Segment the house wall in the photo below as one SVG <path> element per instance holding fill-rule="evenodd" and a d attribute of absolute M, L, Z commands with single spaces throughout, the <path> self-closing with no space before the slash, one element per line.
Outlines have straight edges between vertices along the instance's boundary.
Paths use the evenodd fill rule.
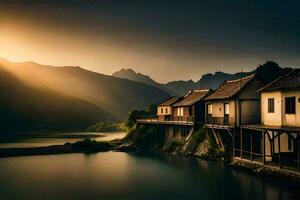
<path fill-rule="evenodd" d="M 173 116 L 190 116 L 189 109 L 189 107 L 174 107 L 173 110 Z"/>
<path fill-rule="evenodd" d="M 171 106 L 158 106 L 157 109 L 157 115 L 171 115 L 172 114 L 172 110 Z M 163 109 L 163 112 L 161 112 L 161 109 Z M 167 113 L 166 111 L 167 109 Z"/>
<path fill-rule="evenodd" d="M 259 123 L 260 119 L 260 101 L 252 100 L 242 100 L 240 101 L 241 109 L 241 124 L 246 124 Z"/>
<path fill-rule="evenodd" d="M 261 96 L 261 123 L 264 125 L 277 126 L 281 126 L 282 122 L 281 123 L 282 114 L 281 116 L 282 110 L 281 97 L 281 93 L 279 92 L 268 92 L 266 93 L 262 93 Z M 274 113 L 268 113 L 268 98 L 274 98 Z"/>
<path fill-rule="evenodd" d="M 295 126 L 300 127 L 300 105 L 299 101 L 300 97 L 300 91 L 286 91 L 288 92 L 283 92 L 281 93 L 282 101 L 282 125 L 285 126 Z M 295 101 L 296 107 L 296 113 L 294 114 L 285 114 L 285 97 L 291 97 L 294 96 L 296 97 L 296 103 Z"/>
<path fill-rule="evenodd" d="M 256 78 L 246 85 L 239 94 L 239 99 L 244 100 L 255 99 L 259 100 L 260 98 L 260 97 L 259 93 L 255 92 L 258 90 L 264 86 L 265 86 L 265 83 L 258 77 L 256 77 Z"/>
<path fill-rule="evenodd" d="M 293 91 L 281 92 L 277 91 L 279 92 L 263 92 L 261 95 L 261 123 L 265 125 L 276 126 L 293 126 L 300 127 L 300 105 L 299 101 L 300 95 L 300 91 Z M 285 97 L 290 97 L 295 95 L 296 99 L 296 113 L 294 114 L 285 114 Z M 274 113 L 268 113 L 268 98 L 274 98 Z"/>
<path fill-rule="evenodd" d="M 235 106 L 235 101 L 233 100 L 220 100 L 218 101 L 210 101 L 205 103 L 208 104 L 212 104 L 212 117 L 219 118 L 223 118 L 224 116 L 224 105 L 225 103 L 229 103 L 229 116 L 230 120 L 229 122 L 230 124 L 234 124 L 235 122 L 235 111 L 236 113 Z M 206 114 L 207 116 L 207 113 Z"/>

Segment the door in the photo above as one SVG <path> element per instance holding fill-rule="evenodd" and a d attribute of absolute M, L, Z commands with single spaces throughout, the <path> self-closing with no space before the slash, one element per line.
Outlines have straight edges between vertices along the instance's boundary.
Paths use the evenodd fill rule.
<path fill-rule="evenodd" d="M 229 103 L 224 103 L 224 125 L 229 125 Z"/>

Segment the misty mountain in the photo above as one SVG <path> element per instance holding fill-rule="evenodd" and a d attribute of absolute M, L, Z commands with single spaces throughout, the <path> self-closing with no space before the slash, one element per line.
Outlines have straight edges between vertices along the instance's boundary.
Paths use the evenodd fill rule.
<path fill-rule="evenodd" d="M 142 75 L 144 74 L 137 73 L 130 69 L 123 69 L 113 75 L 122 78 L 124 78 L 140 82 L 151 85 L 159 85 L 160 88 L 164 88 L 168 91 L 173 91 L 178 94 L 182 95 L 186 94 L 189 90 L 194 89 L 209 89 L 207 88 L 215 89 L 219 87 L 224 81 L 228 80 L 232 80 L 247 76 L 256 73 L 262 77 L 265 81 L 267 83 L 284 74 L 291 70 L 291 68 L 282 68 L 276 63 L 272 61 L 268 61 L 264 64 L 259 66 L 255 69 L 249 72 L 240 72 L 231 74 L 219 71 L 218 72 L 205 74 L 197 81 L 195 82 L 192 80 L 185 81 L 181 80 L 177 81 L 172 81 L 165 84 L 160 84 L 156 82 L 148 76 Z"/>
<path fill-rule="evenodd" d="M 159 88 L 163 90 L 172 95 L 178 95 L 178 92 L 176 91 L 176 87 L 175 89 L 173 89 L 170 87 L 168 87 L 164 84 L 158 83 L 148 76 L 140 73 L 137 73 L 133 70 L 129 68 L 125 69 L 126 68 L 122 68 L 122 69 L 112 74 L 112 76 L 116 77 L 130 80 L 142 83 Z"/>
<path fill-rule="evenodd" d="M 128 80 L 105 75 L 89 71 L 79 67 L 57 67 L 37 64 L 32 62 L 18 63 L 13 63 L 6 61 L 7 62 L 2 61 L 6 68 L 7 69 L 25 83 L 36 89 L 45 89 L 57 92 L 57 93 L 79 99 L 94 105 L 113 116 L 117 120 L 126 120 L 127 118 L 128 112 L 134 109 L 143 109 L 150 104 L 159 102 L 170 96 L 168 93 L 160 89 L 149 85 Z M 15 95 L 18 98 L 22 98 L 22 96 Z"/>
<path fill-rule="evenodd" d="M 86 127 L 99 121 L 116 120 L 113 116 L 97 106 L 82 100 L 72 97 L 60 94 L 52 90 L 43 88 L 35 88 L 31 87 L 22 81 L 13 74 L 4 69 L 0 63 L 0 83 L 1 87 L 0 100 L 0 125 L 2 134 L 18 131 L 50 130 L 84 130 Z"/>

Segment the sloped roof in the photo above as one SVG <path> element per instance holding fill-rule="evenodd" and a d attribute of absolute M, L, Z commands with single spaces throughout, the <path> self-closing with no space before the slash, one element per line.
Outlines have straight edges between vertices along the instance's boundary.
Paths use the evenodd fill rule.
<path fill-rule="evenodd" d="M 212 94 L 205 98 L 205 100 L 209 100 L 224 99 L 230 98 L 234 96 L 240 92 L 244 87 L 246 85 L 255 77 L 255 74 L 252 74 L 252 75 L 239 79 L 227 81 L 220 85 L 218 89 L 215 90 Z"/>
<path fill-rule="evenodd" d="M 206 96 L 212 92 L 212 90 L 192 90 L 188 92 L 181 101 L 178 102 L 173 105 L 175 107 L 184 106 L 188 106 L 192 105 L 206 97 Z"/>
<path fill-rule="evenodd" d="M 294 70 L 282 76 L 268 84 L 264 87 L 258 90 L 258 92 L 274 91 L 279 90 L 287 90 L 300 89 L 300 69 L 294 69 Z"/>
<path fill-rule="evenodd" d="M 158 105 L 159 106 L 170 106 L 175 103 L 181 99 L 180 97 L 171 97 L 167 99 Z"/>

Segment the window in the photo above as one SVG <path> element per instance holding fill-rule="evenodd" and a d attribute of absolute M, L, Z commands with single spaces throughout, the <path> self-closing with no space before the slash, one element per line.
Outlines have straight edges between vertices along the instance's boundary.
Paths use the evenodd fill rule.
<path fill-rule="evenodd" d="M 208 104 L 207 107 L 207 114 L 212 114 L 212 104 Z"/>
<path fill-rule="evenodd" d="M 224 105 L 224 113 L 225 115 L 229 115 L 229 105 L 230 104 L 226 103 Z"/>
<path fill-rule="evenodd" d="M 183 116 L 183 107 L 178 107 L 177 110 L 177 116 Z"/>
<path fill-rule="evenodd" d="M 161 114 L 163 114 L 163 108 L 161 108 Z"/>
<path fill-rule="evenodd" d="M 295 114 L 296 109 L 295 108 L 296 104 L 295 106 L 295 97 L 286 97 L 285 100 L 285 113 L 288 114 Z"/>
<path fill-rule="evenodd" d="M 268 113 L 274 113 L 274 98 L 268 98 Z"/>
<path fill-rule="evenodd" d="M 168 111 L 168 108 L 165 108 L 165 112 L 167 115 Z"/>
<path fill-rule="evenodd" d="M 184 114 L 184 108 L 182 106 L 180 109 L 180 116 L 183 116 Z"/>
<path fill-rule="evenodd" d="M 288 149 L 289 151 L 293 151 L 293 140 L 289 135 L 288 137 Z"/>

